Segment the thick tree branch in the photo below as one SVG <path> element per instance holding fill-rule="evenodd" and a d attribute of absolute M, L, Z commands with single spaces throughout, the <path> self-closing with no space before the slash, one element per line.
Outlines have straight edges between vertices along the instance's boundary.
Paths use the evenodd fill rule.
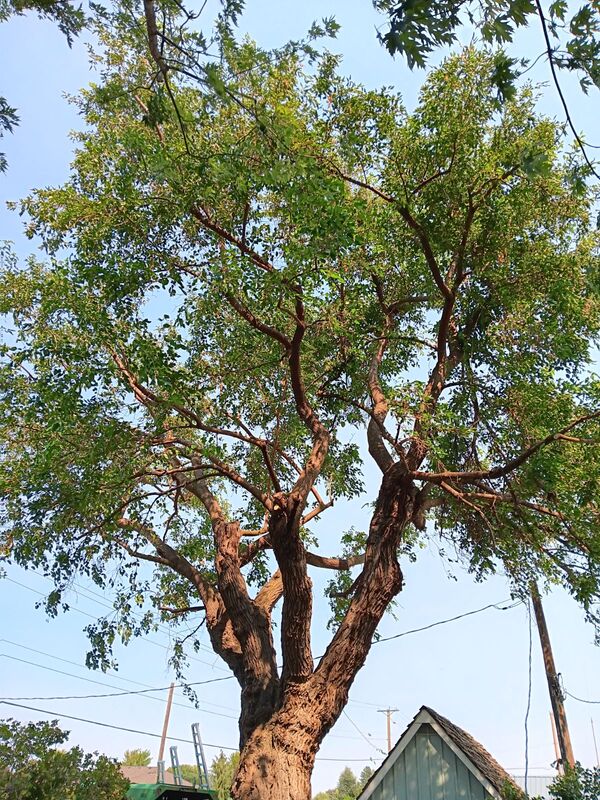
<path fill-rule="evenodd" d="M 161 612 L 168 613 L 174 616 L 177 616 L 185 614 L 190 613 L 202 612 L 206 610 L 204 606 L 189 606 L 182 608 L 173 607 L 165 606 L 159 606 L 159 609 Z"/>
<path fill-rule="evenodd" d="M 264 535 L 259 538 L 249 543 L 240 555 L 240 567 L 245 566 L 253 560 L 259 553 L 271 548 L 271 541 L 269 535 Z M 243 536 L 243 531 L 240 532 Z"/>
<path fill-rule="evenodd" d="M 426 232 L 422 225 L 418 222 L 409 209 L 405 206 L 399 206 L 398 209 L 401 216 L 417 236 L 427 264 L 434 281 L 442 296 L 447 300 L 452 300 L 452 292 L 445 282 L 443 278 L 434 252 Z"/>
<path fill-rule="evenodd" d="M 246 243 L 235 236 L 211 219 L 210 215 L 203 209 L 199 206 L 194 206 L 191 210 L 192 215 L 206 229 L 214 233 L 221 239 L 235 246 L 242 254 L 247 256 L 254 264 L 265 271 L 270 273 L 275 271 L 275 267 L 265 258 L 255 251 L 248 247 Z"/>
<path fill-rule="evenodd" d="M 284 591 L 281 630 L 281 646 L 283 659 L 282 678 L 282 689 L 284 694 L 290 686 L 307 680 L 313 669 L 310 633 L 312 613 L 312 583 L 307 573 L 306 551 L 300 535 L 300 514 L 298 509 L 304 502 L 302 497 L 282 493 L 273 497 L 273 508 L 269 521 L 269 539 L 282 576 Z"/>
<path fill-rule="evenodd" d="M 221 518 L 213 520 L 213 530 L 216 552 L 215 564 L 217 572 L 219 590 L 235 635 L 240 644 L 243 672 L 237 674 L 242 690 L 242 712 L 240 720 L 240 730 L 242 746 L 246 738 L 255 728 L 268 720 L 273 712 L 279 696 L 279 683 L 275 650 L 273 644 L 269 608 L 264 604 L 258 604 L 249 597 L 246 584 L 240 569 L 241 565 L 239 551 L 241 531 L 238 523 L 225 521 Z"/>
<path fill-rule="evenodd" d="M 379 303 L 385 316 L 385 321 L 382 333 L 378 338 L 378 345 L 371 361 L 367 377 L 367 383 L 373 406 L 371 410 L 367 410 L 370 416 L 367 431 L 368 451 L 384 474 L 395 462 L 384 443 L 384 439 L 391 444 L 395 452 L 404 460 L 404 450 L 398 446 L 384 426 L 388 411 L 387 399 L 381 387 L 379 379 L 379 369 L 391 337 L 390 335 L 395 325 L 395 318 L 407 306 L 427 300 L 427 296 L 413 296 L 401 299 L 389 304 L 385 300 L 382 280 L 377 276 L 372 276 Z"/>
<path fill-rule="evenodd" d="M 314 553 L 306 552 L 306 558 L 307 564 L 319 568 L 343 571 L 349 570 L 353 567 L 364 563 L 365 559 L 365 554 L 347 557 L 325 557 Z"/>
<path fill-rule="evenodd" d="M 332 724 L 347 701 L 349 688 L 357 672 L 363 665 L 371 646 L 373 635 L 390 601 L 402 588 L 402 574 L 396 556 L 401 535 L 412 516 L 416 489 L 405 473 L 401 464 L 397 463 L 384 474 L 369 530 L 363 570 L 355 582 L 351 601 L 345 616 L 307 686 L 316 713 L 320 703 L 324 702 L 323 721 L 324 726 Z"/>
<path fill-rule="evenodd" d="M 277 329 L 259 320 L 240 300 L 230 293 L 226 293 L 225 298 L 238 314 L 254 328 L 279 342 L 284 347 L 286 351 L 290 351 L 292 347 L 292 342 L 287 336 Z"/>
<path fill-rule="evenodd" d="M 318 505 L 302 517 L 300 521 L 300 526 L 306 525 L 310 521 L 318 516 L 326 510 L 334 505 L 334 500 L 330 499 L 329 501 L 325 502 L 321 501 Z"/>
<path fill-rule="evenodd" d="M 301 348 L 306 330 L 306 324 L 304 307 L 300 294 L 297 294 L 295 308 L 297 324 L 288 358 L 290 371 L 292 390 L 298 415 L 313 437 L 313 446 L 309 457 L 292 490 L 291 494 L 298 497 L 300 501 L 295 507 L 296 513 L 300 516 L 307 497 L 320 473 L 328 451 L 330 435 L 315 413 L 308 400 L 303 381 L 301 362 Z"/>
<path fill-rule="evenodd" d="M 130 546 L 126 541 L 116 538 L 112 540 L 134 558 L 147 561 L 164 566 L 168 566 L 169 562 L 165 558 L 142 552 Z"/>
<path fill-rule="evenodd" d="M 255 605 L 269 615 L 283 594 L 283 583 L 280 570 L 277 570 L 265 584 L 261 588 L 254 599 Z"/>
<path fill-rule="evenodd" d="M 385 421 L 388 411 L 388 403 L 379 381 L 378 374 L 379 368 L 388 343 L 386 334 L 389 332 L 392 322 L 388 314 L 384 328 L 384 333 L 381 337 L 370 365 L 367 377 L 367 383 L 373 404 L 371 415 L 367 428 L 367 439 L 369 453 L 384 474 L 394 464 L 394 460 L 385 446 L 383 439 L 383 433 L 385 429 Z"/>
<path fill-rule="evenodd" d="M 168 544 L 147 524 L 121 516 L 116 521 L 117 525 L 124 530 L 133 531 L 141 536 L 153 546 L 162 560 L 168 563 L 171 568 L 197 588 L 203 600 L 209 586 L 200 573 L 186 558 Z"/>
<path fill-rule="evenodd" d="M 555 442 L 560 442 L 565 434 L 582 424 L 591 420 L 600 418 L 600 411 L 581 416 L 559 431 L 549 435 L 535 443 L 507 463 L 488 470 L 466 471 L 446 471 L 434 473 L 430 472 L 412 471 L 410 474 L 413 479 L 422 480 L 438 483 L 449 479 L 457 481 L 491 480 L 506 476 L 522 465 L 539 450 Z"/>

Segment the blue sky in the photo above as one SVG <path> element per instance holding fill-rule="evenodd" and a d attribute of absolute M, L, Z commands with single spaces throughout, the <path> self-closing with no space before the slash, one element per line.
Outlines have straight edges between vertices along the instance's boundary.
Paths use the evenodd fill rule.
<path fill-rule="evenodd" d="M 395 707 L 393 734 L 397 737 L 422 704 L 431 706 L 474 734 L 507 769 L 522 771 L 525 765 L 525 720 L 528 692 L 529 630 L 527 612 L 522 606 L 503 611 L 492 609 L 437 628 L 374 645 L 367 664 L 355 682 L 347 710 L 322 746 L 312 782 L 315 791 L 334 785 L 345 762 L 358 771 L 373 758 L 377 764 L 385 747 L 385 718 L 377 709 Z M 50 621 L 35 604 L 51 585 L 39 575 L 10 567 L 7 580 L 0 581 L 0 682 L 2 697 L 45 697 L 101 693 L 167 685 L 172 677 L 167 664 L 169 638 L 166 629 L 118 650 L 118 674 L 89 673 L 84 666 L 86 641 L 81 628 L 105 611 L 106 599 L 83 586 L 73 586 L 72 612 Z M 31 17 L 15 19 L 0 26 L 0 72 L 4 77 L 2 92 L 20 110 L 21 126 L 1 143 L 9 159 L 9 172 L 0 178 L 0 238 L 12 239 L 21 258 L 36 246 L 22 236 L 22 219 L 5 209 L 4 200 L 17 200 L 34 187 L 53 185 L 65 179 L 72 152 L 68 132 L 80 122 L 63 96 L 91 81 L 84 42 L 76 42 L 71 51 L 53 26 Z M 380 23 L 368 0 L 306 0 L 301 5 L 291 0 L 248 0 L 248 11 L 241 25 L 264 46 L 275 45 L 303 34 L 314 18 L 333 13 L 343 27 L 332 49 L 345 55 L 342 70 L 372 87 L 387 83 L 400 89 L 408 106 L 413 105 L 423 73 L 411 73 L 401 61 L 393 61 L 375 40 L 375 25 Z M 395 618 L 387 617 L 380 630 L 385 637 L 505 600 L 510 596 L 506 581 L 500 576 L 479 585 L 458 565 L 443 561 L 434 540 L 413 564 L 403 564 L 406 586 L 400 596 Z M 558 667 L 568 691 L 579 697 L 600 700 L 600 651 L 593 644 L 594 633 L 575 604 L 563 592 L 554 592 L 545 602 Z M 234 680 L 223 680 L 197 687 L 202 709 L 195 711 L 178 691 L 169 729 L 173 736 L 190 739 L 190 723 L 200 721 L 204 741 L 217 746 L 236 747 L 238 699 Z M 18 701 L 37 708 L 160 734 L 166 691 L 153 701 L 148 695 L 93 699 Z M 554 755 L 549 718 L 550 709 L 537 633 L 533 630 L 529 765 L 547 772 Z M 159 740 L 65 719 L 63 726 L 72 731 L 71 742 L 116 756 L 133 747 L 149 747 L 155 758 Z M 600 735 L 600 705 L 586 705 L 568 699 L 567 708 L 576 757 L 589 766 L 595 761 L 590 722 L 593 715 Z M 366 526 L 369 514 L 363 503 L 374 496 L 376 476 L 367 471 L 367 496 L 337 509 L 321 523 L 320 533 L 330 533 L 334 541 L 349 525 Z M 597 97 L 585 99 L 570 91 L 576 124 L 599 142 Z M 197 653 L 189 671 L 189 681 L 219 679 L 228 674 L 208 648 Z M 315 655 L 323 651 L 328 639 L 325 610 L 316 615 L 313 634 Z M 3 706 L 0 715 L 24 719 L 48 719 L 44 714 Z M 547 90 L 540 101 L 543 110 L 562 119 L 555 93 Z M 532 34 L 519 38 L 519 55 L 536 56 Z M 180 762 L 193 761 L 192 746 L 179 743 Z M 532 74 L 536 80 L 548 80 L 543 64 Z M 323 577 L 315 574 L 315 593 L 323 593 Z M 209 759 L 219 750 L 207 748 Z"/>

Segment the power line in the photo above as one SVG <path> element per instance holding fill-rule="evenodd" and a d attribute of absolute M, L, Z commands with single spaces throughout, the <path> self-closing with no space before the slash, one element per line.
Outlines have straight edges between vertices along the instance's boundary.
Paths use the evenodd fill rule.
<path fill-rule="evenodd" d="M 0 638 L 0 643 L 5 643 L 51 659 L 77 667 L 82 669 L 82 664 L 11 640 Z M 99 681 L 59 670 L 33 662 L 21 659 L 25 663 L 57 672 L 66 676 L 103 686 L 114 688 L 121 688 L 103 681 Z M 156 690 L 147 684 L 123 676 L 119 673 L 108 670 L 107 674 L 113 675 L 117 680 L 135 685 L 144 687 L 149 690 Z M 201 685 L 235 679 L 232 674 L 221 678 L 215 678 L 204 681 L 176 684 L 179 689 L 188 686 Z M 66 697 L 41 697 L 5 698 L 6 699 L 21 700 L 71 699 L 85 699 L 86 695 L 74 696 Z M 235 711 L 231 706 L 210 702 L 203 699 L 202 704 Z M 351 699 L 349 703 L 378 708 L 377 704 Z M 18 660 L 16 656 L 2 655 L 13 660 Z"/>
<path fill-rule="evenodd" d="M 518 600 L 511 603 L 512 597 L 505 600 L 483 606 L 479 608 L 417 628 L 401 632 L 397 634 L 377 639 L 371 643 L 376 644 L 392 640 L 416 633 L 421 632 L 477 614 L 492 608 L 502 611 L 509 610 L 519 605 L 522 601 Z M 43 596 L 45 594 L 13 579 L 7 577 L 4 579 L 14 583 L 39 595 Z M 225 668 L 215 667 L 209 663 L 193 657 L 189 656 L 192 659 L 209 666 L 225 671 Z M 153 644 L 166 649 L 169 647 L 144 637 L 143 641 L 149 641 Z M 99 619 L 79 609 L 74 608 L 72 609 L 93 619 Z M 325 655 L 324 654 L 314 657 L 314 660 L 319 660 Z M 376 705 L 378 704 L 363 703 L 366 705 Z M 510 605 L 503 605 L 506 603 L 510 603 Z"/>
<path fill-rule="evenodd" d="M 4 580 L 8 581 L 40 596 L 46 597 L 46 594 L 10 577 L 5 577 Z M 224 667 L 217 666 L 213 663 L 203 660 L 191 655 L 186 655 L 189 659 L 210 667 L 211 669 L 215 669 L 221 671 L 227 671 Z M 171 648 L 146 636 L 140 640 L 152 645 L 168 651 Z M 95 616 L 74 606 L 69 609 L 95 621 L 100 621 L 102 618 Z"/>
<path fill-rule="evenodd" d="M 449 618 L 432 623 L 426 626 L 405 631 L 395 635 L 378 639 L 373 644 L 388 641 L 412 634 L 424 631 L 480 613 L 491 608 L 495 608 L 499 610 L 507 610 L 518 605 L 520 600 L 508 606 L 502 607 L 501 603 L 509 602 L 506 600 L 499 603 L 492 604 Z M 26 700 L 85 699 L 93 697 L 104 697 L 132 694 L 144 694 L 144 692 L 124 691 L 122 692 L 102 695 L 56 696 L 20 697 L 11 699 Z M 2 656 L 41 668 L 100 685 L 112 686 L 110 684 L 60 671 L 55 669 L 6 654 L 0 654 Z M 209 679 L 205 681 L 192 682 L 188 684 L 179 684 L 179 687 L 202 685 L 233 679 L 232 674 L 221 678 Z M 0 640 L 59 660 L 79 666 L 75 662 L 69 661 L 17 643 L 4 639 Z M 170 687 L 147 687 L 146 691 L 161 691 Z M 7 579 L 39 594 L 43 594 L 8 577 Z M 377 704 L 358 701 L 353 702 L 375 707 Z M 127 679 L 117 676 L 120 680 L 127 681 Z M 323 657 L 316 656 L 315 661 Z M 190 708 L 181 704 L 176 704 L 186 708 Z M 120 688 L 113 685 L 112 688 Z M 140 685 L 139 682 L 131 681 Z M 215 714 L 217 712 L 206 712 Z M 226 717 L 230 715 L 220 715 Z"/>
<path fill-rule="evenodd" d="M 570 698 L 582 703 L 589 704 L 600 705 L 600 700 L 592 700 L 580 698 L 576 696 L 565 690 L 563 690 L 566 695 L 570 697 Z"/>
<path fill-rule="evenodd" d="M 47 710 L 11 702 L 0 700 L 0 704 L 32 711 L 62 719 L 62 718 L 135 734 L 147 736 L 154 738 L 161 738 L 161 734 L 129 728 L 99 721 Z M 353 759 L 340 758 L 318 757 L 317 760 L 342 762 L 349 761 L 359 762 L 372 761 L 375 759 L 369 758 L 351 758 Z M 237 751 L 239 748 L 222 745 L 212 744 L 207 742 L 203 742 L 204 746 L 222 750 Z M 170 740 L 188 744 L 194 744 L 193 740 L 186 739 L 172 736 L 165 737 Z"/>
<path fill-rule="evenodd" d="M 39 650 L 8 639 L 0 638 L 0 643 L 4 642 L 8 644 L 60 662 L 72 665 L 78 668 L 82 668 L 82 664 L 75 661 L 59 657 L 51 653 Z M 184 688 L 191 685 L 209 684 L 233 679 L 234 675 L 228 675 L 221 678 L 214 678 L 203 681 L 177 684 L 178 687 Z M 107 674 L 114 676 L 117 680 L 150 689 L 154 688 L 142 682 L 127 678 L 114 671 L 108 670 Z M 118 689 L 122 688 L 108 683 L 99 681 L 65 672 L 65 675 L 81 680 L 100 685 Z M 203 699 L 203 704 L 229 710 L 236 710 L 229 706 L 210 702 Z M 44 665 L 40 665 L 36 662 L 24 661 L 26 663 L 43 668 L 53 669 Z M 16 659 L 16 657 L 6 655 L 6 657 Z M 48 698 L 38 698 L 41 699 L 50 699 Z"/>
<path fill-rule="evenodd" d="M 108 728 L 151 737 L 160 739 L 162 735 L 151 732 L 138 730 L 90 719 L 62 713 L 47 710 L 2 700 L 0 700 L 0 704 L 23 709 L 60 718 L 68 719 L 76 721 Z M 211 744 L 207 742 L 203 742 L 204 746 L 235 751 L 238 748 L 228 747 L 221 745 Z M 166 736 L 170 740 L 189 744 L 193 744 L 192 740 L 171 736 Z"/>
<path fill-rule="evenodd" d="M 367 707 L 378 708 L 382 704 L 373 703 L 365 701 L 350 699 L 348 702 L 358 705 L 366 706 Z"/>
<path fill-rule="evenodd" d="M 344 715 L 355 729 L 356 729 L 362 738 L 374 749 L 385 757 L 386 753 L 375 745 L 373 743 L 369 738 L 369 734 L 367 736 L 351 718 L 344 708 L 343 713 Z"/>
<path fill-rule="evenodd" d="M 164 691 L 170 687 L 149 688 L 140 690 L 128 690 L 111 693 L 80 695 L 11 697 L 0 698 L 7 701 L 20 700 L 57 700 L 90 699 L 112 697 L 128 695 L 142 695 L 142 699 L 146 699 L 164 702 L 161 698 L 143 696 L 147 693 L 157 691 Z M 120 688 L 105 682 L 98 681 L 83 676 L 79 676 L 41 664 L 0 652 L 0 657 L 6 658 L 69 677 L 103 686 L 112 686 L 112 688 Z M 229 676 L 190 683 L 189 686 L 200 685 L 228 680 Z M 238 719 L 236 717 L 202 708 L 198 708 L 202 713 L 232 719 Z M 178 703 L 173 704 L 188 710 L 196 710 L 189 705 Z M 186 684 L 178 684 L 183 687 Z"/>
<path fill-rule="evenodd" d="M 142 699 L 147 699 L 166 702 L 160 698 L 143 696 L 152 692 L 167 691 L 171 686 L 151 687 L 139 690 L 126 690 L 109 693 L 43 696 L 14 696 L 0 697 L 0 701 L 36 701 L 100 699 L 127 696 L 142 696 Z M 90 679 L 40 664 L 3 653 L 0 653 L 0 658 L 3 657 L 73 678 L 104 686 L 111 686 L 111 684 Z M 212 711 L 201 707 L 193 707 L 180 703 L 175 702 L 172 704 L 193 711 L 198 710 L 205 714 L 236 720 L 239 717 Z M 229 676 L 226 677 L 193 682 L 189 684 L 176 684 L 176 687 L 194 686 L 229 680 Z M 331 734 L 331 738 L 358 740 L 358 737 L 351 737 L 338 734 Z"/>
<path fill-rule="evenodd" d="M 444 619 L 419 628 L 412 629 L 390 636 L 377 639 L 372 644 L 376 644 L 395 639 L 400 638 L 407 635 L 424 631 L 477 614 L 492 608 L 503 611 L 511 609 L 519 605 L 521 601 L 516 601 L 507 606 L 502 605 L 509 602 L 512 598 L 509 598 L 497 603 L 489 604 L 480 608 L 457 615 L 450 618 Z"/>
<path fill-rule="evenodd" d="M 81 583 L 73 581 L 68 588 L 76 592 L 74 594 L 80 594 L 86 599 L 110 610 L 114 610 L 114 606 L 107 602 L 105 596 L 87 587 L 81 585 Z M 161 623 L 156 623 L 157 629 L 164 632 L 170 638 L 172 633 L 171 629 L 166 625 Z M 52 582 L 52 578 L 36 570 L 31 570 L 32 573 L 44 579 Z M 200 642 L 199 647 L 210 654 L 214 655 L 214 651 L 208 646 Z M 138 618 L 143 618 L 143 613 L 130 610 L 131 615 Z M 78 591 L 72 588 L 76 587 Z"/>
<path fill-rule="evenodd" d="M 36 649 L 14 641 L 2 638 L 0 641 L 25 650 L 50 658 L 57 661 L 75 666 L 82 669 L 82 664 L 78 662 L 60 657 L 50 653 Z M 126 678 L 111 670 L 108 670 L 107 673 L 115 676 L 118 680 L 140 686 L 148 686 L 141 682 Z"/>
<path fill-rule="evenodd" d="M 488 604 L 482 607 L 448 618 L 417 628 L 404 631 L 394 635 L 375 640 L 372 644 L 376 644 L 400 638 L 409 635 L 429 630 L 435 627 L 451 623 L 467 617 L 481 613 L 491 608 L 495 608 L 502 611 L 511 609 L 519 605 L 521 601 L 516 601 L 507 606 L 503 604 L 509 603 L 512 598 L 508 598 L 497 603 Z M 7 577 L 5 579 L 14 583 L 39 595 L 44 594 L 32 588 L 13 579 Z M 201 683 L 208 683 L 233 679 L 234 676 L 229 675 L 222 678 L 189 684 L 186 685 L 198 685 Z M 63 697 L 65 698 L 53 697 L 19 698 L 20 699 L 81 699 L 74 697 Z M 370 703 L 363 701 L 349 701 L 356 703 L 369 706 L 377 707 L 378 704 Z M 74 610 L 94 619 L 97 619 L 75 607 Z M 154 642 L 150 642 L 167 650 L 167 646 Z M 103 685 L 109 685 L 88 679 L 91 682 Z M 324 654 L 315 657 L 315 660 L 320 660 Z M 208 663 L 198 659 L 193 659 L 205 664 Z M 25 648 L 37 653 L 33 648 Z M 72 676 L 83 680 L 87 680 L 78 676 Z M 145 637 L 144 641 L 151 641 Z M 122 680 L 127 681 L 125 678 L 118 678 Z M 55 655 L 49 657 L 58 658 Z M 206 712 L 215 714 L 217 712 Z M 18 646 L 25 647 L 24 645 L 16 645 Z M 149 698 L 156 699 L 160 700 L 160 698 Z M 0 640 L 1 641 L 9 641 L 7 640 Z M 69 663 L 76 663 L 74 662 L 66 662 Z M 213 665 L 208 665 L 213 668 Z M 226 715 L 220 715 L 225 717 Z"/>

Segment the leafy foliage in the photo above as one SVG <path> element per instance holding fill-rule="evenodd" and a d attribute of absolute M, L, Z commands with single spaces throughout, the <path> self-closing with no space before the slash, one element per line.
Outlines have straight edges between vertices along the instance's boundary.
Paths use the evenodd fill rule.
<path fill-rule="evenodd" d="M 213 759 L 209 769 L 209 776 L 211 789 L 217 792 L 218 800 L 228 800 L 231 796 L 231 788 L 233 781 L 239 762 L 239 753 L 233 752 L 226 756 L 221 750 L 218 755 Z"/>
<path fill-rule="evenodd" d="M 344 768 L 339 777 L 336 788 L 321 792 L 314 796 L 313 800 L 356 800 L 356 799 L 373 773 L 373 769 L 367 765 L 362 771 L 358 779 L 349 767 Z"/>
<path fill-rule="evenodd" d="M 276 664 L 267 599 L 287 566 L 299 568 L 286 585 L 285 601 L 298 590 L 306 564 L 348 571 L 364 561 L 364 571 L 331 590 L 337 626 L 347 622 L 358 592 L 368 585 L 373 605 L 380 601 L 378 517 L 366 533 L 353 530 L 344 538 L 345 559 L 323 558 L 313 521 L 333 505 L 361 495 L 364 454 L 353 439 L 367 431 L 368 449 L 388 483 L 399 473 L 407 502 L 392 555 L 414 557 L 420 541 L 435 531 L 454 544 L 478 579 L 502 568 L 521 593 L 536 579 L 566 586 L 594 620 L 600 588 L 598 521 L 600 380 L 590 372 L 591 349 L 600 329 L 598 242 L 588 168 L 564 150 L 560 127 L 531 111 L 536 96 L 527 86 L 499 108 L 493 90 L 500 62 L 471 48 L 445 62 L 425 82 L 417 109 L 409 116 L 392 90 L 369 91 L 338 75 L 336 59 L 301 42 L 271 53 L 223 32 L 218 63 L 190 74 L 158 56 L 150 64 L 145 30 L 118 27 L 100 30 L 100 80 L 76 100 L 86 122 L 66 185 L 37 191 L 22 202 L 30 236 L 41 242 L 46 258 L 19 266 L 6 259 L 0 308 L 8 328 L 0 369 L 0 483 L 3 554 L 19 564 L 40 568 L 56 582 L 46 604 L 51 614 L 68 607 L 68 588 L 77 572 L 115 591 L 115 613 L 90 628 L 90 665 L 107 667 L 113 641 L 145 633 L 161 618 L 174 626 L 205 612 L 211 640 L 241 680 L 250 672 L 243 645 L 255 631 L 269 629 L 260 645 Z M 299 497 L 295 554 L 275 549 L 272 526 L 289 496 Z M 173 31 L 176 46 L 191 53 L 199 42 Z M 223 611 L 231 589 L 248 614 Z M 292 618 L 309 629 L 307 601 Z M 180 668 L 185 655 L 182 639 L 174 649 Z M 389 601 L 370 616 L 375 625 Z M 302 637 L 287 635 L 284 648 Z"/>
<path fill-rule="evenodd" d="M 596 767 L 587 769 L 582 767 L 581 763 L 577 763 L 573 769 L 568 769 L 563 776 L 559 776 L 550 787 L 550 795 L 557 800 L 594 800 L 600 796 L 600 768 Z"/>
<path fill-rule="evenodd" d="M 484 43 L 503 46 L 512 42 L 517 29 L 540 21 L 542 17 L 554 42 L 551 53 L 554 63 L 561 68 L 579 75 L 582 88 L 587 92 L 591 86 L 600 87 L 600 5 L 596 2 L 585 3 L 570 16 L 569 4 L 563 0 L 548 3 L 545 9 L 534 0 L 437 0 L 430 2 L 423 0 L 374 0 L 375 7 L 389 18 L 389 28 L 380 38 L 392 55 L 398 53 L 405 56 L 410 66 L 424 67 L 429 56 L 437 48 L 454 44 L 460 27 L 467 22 L 476 26 Z M 498 68 L 494 80 L 501 97 L 510 97 L 514 91 L 515 66 L 517 62 L 500 53 Z"/>
<path fill-rule="evenodd" d="M 59 29 L 65 36 L 70 47 L 75 37 L 79 34 L 86 22 L 86 18 L 81 6 L 66 0 L 0 0 L 0 22 L 5 21 L 12 15 L 22 15 L 30 11 L 36 13 L 39 18 L 48 19 L 56 23 Z"/>
<path fill-rule="evenodd" d="M 24 724 L 9 719 L 0 721 L 0 793 L 1 797 L 25 800 L 122 800 L 130 783 L 121 776 L 117 762 L 102 755 L 84 753 L 78 746 L 68 750 L 57 749 L 67 741 L 69 735 L 58 728 L 56 721 Z"/>
<path fill-rule="evenodd" d="M 149 766 L 151 762 L 151 755 L 150 750 L 140 749 L 134 749 L 132 750 L 126 750 L 121 763 L 124 766 Z"/>
<path fill-rule="evenodd" d="M 197 766 L 193 764 L 180 764 L 180 770 L 183 780 L 187 781 L 193 785 L 198 785 L 198 773 Z M 170 767 L 167 771 L 169 773 L 173 772 Z M 172 782 L 172 778 L 169 778 L 169 782 Z"/>
<path fill-rule="evenodd" d="M 15 126 L 18 124 L 19 120 L 16 109 L 10 106 L 4 98 L 0 96 L 0 137 L 1 139 L 5 132 L 12 132 Z M 4 153 L 0 153 L 0 172 L 4 172 L 7 166 L 7 162 Z"/>
<path fill-rule="evenodd" d="M 85 16 L 80 6 L 75 5 L 67 0 L 0 0 L 0 23 L 4 22 L 14 15 L 21 15 L 30 10 L 36 11 L 39 17 L 53 20 L 67 39 L 69 46 L 71 46 L 74 38 L 81 30 L 85 23 Z M 4 97 L 0 96 L 0 139 L 7 132 L 12 132 L 19 122 L 17 110 L 10 105 Z M 5 154 L 0 152 L 0 173 L 6 171 L 7 165 Z"/>

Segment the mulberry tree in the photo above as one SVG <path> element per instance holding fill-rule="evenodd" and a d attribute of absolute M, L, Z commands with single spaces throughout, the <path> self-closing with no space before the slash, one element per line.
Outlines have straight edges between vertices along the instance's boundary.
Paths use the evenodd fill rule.
<path fill-rule="evenodd" d="M 528 88 L 500 108 L 494 99 L 494 59 L 471 50 L 450 59 L 428 78 L 412 115 L 392 90 L 370 91 L 338 75 L 336 59 L 296 45 L 271 53 L 222 33 L 220 60 L 203 71 L 205 82 L 178 61 L 175 41 L 149 54 L 147 32 L 128 27 L 119 37 L 103 33 L 100 79 L 76 99 L 85 123 L 67 183 L 35 192 L 22 203 L 28 229 L 46 254 L 19 267 L 5 252 L 0 307 L 7 329 L 0 371 L 2 546 L 5 559 L 43 570 L 56 581 L 47 606 L 57 612 L 76 573 L 114 590 L 116 614 L 90 628 L 90 665 L 106 667 L 116 636 L 143 635 L 154 623 L 133 613 L 152 602 L 164 620 L 204 622 L 213 648 L 236 677 L 241 693 L 240 759 L 232 790 L 237 800 L 308 800 L 314 755 L 342 711 L 383 615 L 403 584 L 401 564 L 424 536 L 452 539 L 479 578 L 502 568 L 518 590 L 534 579 L 565 585 L 593 618 L 600 564 L 598 525 L 600 386 L 589 365 L 599 326 L 597 236 L 585 169 L 564 147 L 560 128 L 532 112 L 534 97 Z M 382 475 L 367 532 L 345 532 L 340 553 L 336 508 L 362 492 L 363 458 Z M 334 631 L 325 653 L 316 664 L 310 642 L 313 599 L 311 573 L 330 570 Z M 280 637 L 276 643 L 271 615 L 281 603 Z"/>

